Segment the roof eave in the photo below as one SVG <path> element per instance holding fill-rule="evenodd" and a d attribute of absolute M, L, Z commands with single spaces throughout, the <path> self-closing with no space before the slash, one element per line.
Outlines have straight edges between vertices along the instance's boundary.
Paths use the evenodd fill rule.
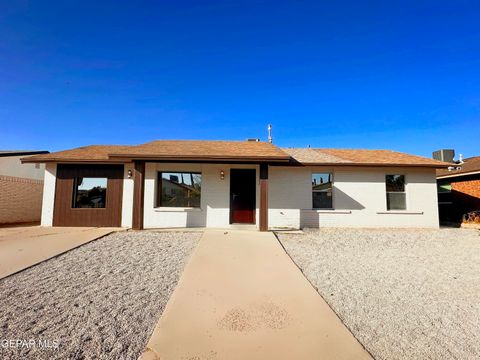
<path fill-rule="evenodd" d="M 441 179 L 458 177 L 474 175 L 480 174 L 480 170 L 476 170 L 478 171 L 472 171 L 456 173 L 448 174 L 437 176 L 437 179 Z"/>
<path fill-rule="evenodd" d="M 347 162 L 321 162 L 323 163 L 315 162 L 298 162 L 302 165 L 307 166 L 342 166 L 375 167 L 422 167 L 439 169 L 446 168 L 451 165 L 425 164 L 416 164 L 394 163 L 369 163 Z"/>

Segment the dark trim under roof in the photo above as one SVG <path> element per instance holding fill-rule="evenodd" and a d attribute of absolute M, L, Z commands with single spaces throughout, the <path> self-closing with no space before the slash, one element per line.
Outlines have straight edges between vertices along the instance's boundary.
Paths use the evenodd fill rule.
<path fill-rule="evenodd" d="M 183 161 L 204 162 L 227 161 L 246 162 L 250 163 L 255 162 L 281 162 L 285 163 L 290 161 L 290 156 L 273 156 L 275 157 L 267 156 L 227 156 L 205 155 L 200 155 L 196 156 L 190 155 L 185 156 L 159 155 L 131 154 L 109 154 L 110 159 L 129 161 L 139 161 L 143 160 L 148 161 Z"/>
<path fill-rule="evenodd" d="M 0 151 L 0 157 L 19 156 L 35 155 L 42 154 L 48 154 L 51 152 L 47 151 L 31 151 L 23 150 L 25 151 L 20 150 L 16 151 L 10 151 L 6 150 L 8 151 Z"/>

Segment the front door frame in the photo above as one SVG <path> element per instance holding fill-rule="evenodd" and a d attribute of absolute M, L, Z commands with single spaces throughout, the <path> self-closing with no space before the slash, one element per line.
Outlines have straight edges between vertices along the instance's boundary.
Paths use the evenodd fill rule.
<path fill-rule="evenodd" d="M 257 168 L 230 168 L 230 178 L 229 197 L 230 201 L 229 206 L 229 224 L 237 224 L 256 225 L 256 219 L 257 197 Z M 253 197 L 252 218 L 253 218 L 252 222 L 234 222 L 233 215 L 234 210 L 233 205 L 232 181 L 235 172 L 241 172 L 244 171 L 253 172 L 254 179 L 253 186 Z"/>

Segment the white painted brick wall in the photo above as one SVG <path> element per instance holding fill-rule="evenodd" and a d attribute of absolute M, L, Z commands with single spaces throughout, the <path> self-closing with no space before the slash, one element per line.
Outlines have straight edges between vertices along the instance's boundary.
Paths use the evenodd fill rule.
<path fill-rule="evenodd" d="M 302 167 L 281 167 L 273 166 L 269 168 L 269 192 L 268 190 L 269 208 L 268 214 L 270 228 L 300 228 L 300 210 L 311 207 L 311 195 L 309 191 L 311 187 L 310 173 L 309 169 Z"/>
<path fill-rule="evenodd" d="M 438 214 L 435 169 L 404 168 L 318 167 L 293 168 L 289 167 L 271 167 L 269 183 L 269 228 L 329 227 L 415 227 L 438 228 Z M 334 172 L 333 211 L 320 211 L 312 210 L 311 172 Z M 406 174 L 407 211 L 399 214 L 390 213 L 386 214 L 378 214 L 386 211 L 385 174 Z"/>

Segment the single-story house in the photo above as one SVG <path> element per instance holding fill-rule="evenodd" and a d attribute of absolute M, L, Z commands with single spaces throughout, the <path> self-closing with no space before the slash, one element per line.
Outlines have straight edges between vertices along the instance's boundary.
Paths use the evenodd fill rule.
<path fill-rule="evenodd" d="M 427 158 L 385 150 L 361 150 L 297 148 L 280 148 L 268 142 L 252 141 L 167 141 L 159 140 L 135 146 L 113 146 L 95 145 L 24 158 L 24 163 L 46 163 L 41 225 L 46 226 L 119 226 L 136 229 L 151 228 L 205 227 L 226 228 L 241 224 L 264 231 L 271 229 L 296 229 L 306 227 L 411 227 L 434 228 L 439 227 L 436 182 L 436 169 L 449 167 L 448 163 Z"/>
<path fill-rule="evenodd" d="M 439 201 L 440 220 L 446 222 L 461 222 L 464 215 L 472 211 L 476 211 L 480 210 L 480 156 L 463 159 L 447 169 L 441 169 L 437 170 L 438 195 Z"/>

